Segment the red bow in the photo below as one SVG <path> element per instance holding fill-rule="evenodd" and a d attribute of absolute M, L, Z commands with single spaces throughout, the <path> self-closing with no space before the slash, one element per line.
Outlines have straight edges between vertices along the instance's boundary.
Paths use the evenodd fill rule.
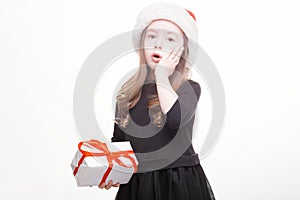
<path fill-rule="evenodd" d="M 122 151 L 113 152 L 109 151 L 106 144 L 101 142 L 97 140 L 88 140 L 90 141 L 81 142 L 77 145 L 79 150 L 83 155 L 80 160 L 79 159 L 78 166 L 73 170 L 74 177 L 77 173 L 79 168 L 83 161 L 85 157 L 92 156 L 106 156 L 109 164 L 109 166 L 107 170 L 103 176 L 101 181 L 99 184 L 99 186 L 105 181 L 109 174 L 112 169 L 113 165 L 112 161 L 114 160 L 121 166 L 128 168 L 134 167 L 134 173 L 137 172 L 137 166 L 135 160 L 129 154 L 135 153 L 132 150 Z M 98 153 L 90 152 L 82 150 L 82 145 L 88 146 L 85 144 L 88 144 L 93 147 L 97 149 L 102 151 L 102 153 Z M 122 156 L 127 158 L 131 161 L 132 165 L 133 166 L 128 166 L 122 162 L 122 161 L 118 158 Z"/>

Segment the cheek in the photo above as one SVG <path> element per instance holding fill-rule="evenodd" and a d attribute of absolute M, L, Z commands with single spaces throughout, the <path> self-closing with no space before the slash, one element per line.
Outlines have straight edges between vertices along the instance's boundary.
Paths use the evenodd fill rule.
<path fill-rule="evenodd" d="M 182 41 L 174 41 L 172 42 L 165 42 L 164 47 L 164 49 L 168 50 L 169 51 L 170 51 L 179 46 L 184 46 L 184 42 Z"/>
<path fill-rule="evenodd" d="M 145 49 L 144 50 L 144 54 L 146 58 L 150 56 L 151 53 L 150 50 L 144 47 Z"/>
<path fill-rule="evenodd" d="M 149 50 L 145 49 L 144 48 L 144 53 L 145 59 L 147 63 L 151 62 L 151 50 L 147 49 Z"/>
<path fill-rule="evenodd" d="M 154 44 L 154 42 L 150 40 L 145 40 L 144 43 L 144 48 L 153 48 Z"/>
<path fill-rule="evenodd" d="M 164 45 L 164 49 L 170 51 L 172 50 L 177 46 L 175 42 L 169 43 L 171 42 L 166 42 Z"/>

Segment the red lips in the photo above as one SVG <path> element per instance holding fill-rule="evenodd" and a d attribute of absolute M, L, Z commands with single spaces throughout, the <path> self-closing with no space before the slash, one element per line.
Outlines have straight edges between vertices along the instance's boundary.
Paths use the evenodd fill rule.
<path fill-rule="evenodd" d="M 151 56 L 153 62 L 156 63 L 157 63 L 161 60 L 162 56 L 161 55 L 157 53 L 153 53 Z"/>

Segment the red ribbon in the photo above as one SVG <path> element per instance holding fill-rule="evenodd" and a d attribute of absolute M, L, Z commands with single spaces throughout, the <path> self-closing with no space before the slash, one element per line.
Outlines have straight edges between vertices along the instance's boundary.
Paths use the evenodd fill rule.
<path fill-rule="evenodd" d="M 113 152 L 109 151 L 107 145 L 97 140 L 88 140 L 90 141 L 79 142 L 78 147 L 79 151 L 83 154 L 78 163 L 77 167 L 74 169 L 73 173 L 74 177 L 77 173 L 80 166 L 85 158 L 85 157 L 94 156 L 106 156 L 109 164 L 107 171 L 104 174 L 100 183 L 99 182 L 99 186 L 105 181 L 113 167 L 113 163 L 112 161 L 114 160 L 121 166 L 128 168 L 134 167 L 134 173 L 137 172 L 137 166 L 135 160 L 129 154 L 135 153 L 132 150 L 122 151 Z M 88 144 L 97 149 L 102 151 L 102 153 L 89 152 L 87 151 L 82 150 L 82 145 L 88 146 L 85 144 Z M 119 158 L 120 156 L 128 158 L 131 162 L 133 166 L 128 166 L 122 162 Z"/>

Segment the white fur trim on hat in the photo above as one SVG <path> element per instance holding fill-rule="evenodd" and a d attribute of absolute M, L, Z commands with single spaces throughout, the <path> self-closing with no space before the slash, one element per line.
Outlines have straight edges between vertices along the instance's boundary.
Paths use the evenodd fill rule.
<path fill-rule="evenodd" d="M 140 43 L 142 34 L 144 29 L 153 21 L 159 19 L 165 19 L 171 21 L 180 27 L 187 37 L 189 41 L 188 45 L 189 51 L 189 55 L 188 59 L 192 61 L 194 60 L 195 52 L 194 52 L 197 48 L 198 36 L 198 32 L 196 23 L 194 18 L 184 8 L 172 3 L 162 2 L 164 3 L 156 3 L 144 8 L 138 16 L 133 32 L 133 45 L 136 51 L 140 48 Z"/>

